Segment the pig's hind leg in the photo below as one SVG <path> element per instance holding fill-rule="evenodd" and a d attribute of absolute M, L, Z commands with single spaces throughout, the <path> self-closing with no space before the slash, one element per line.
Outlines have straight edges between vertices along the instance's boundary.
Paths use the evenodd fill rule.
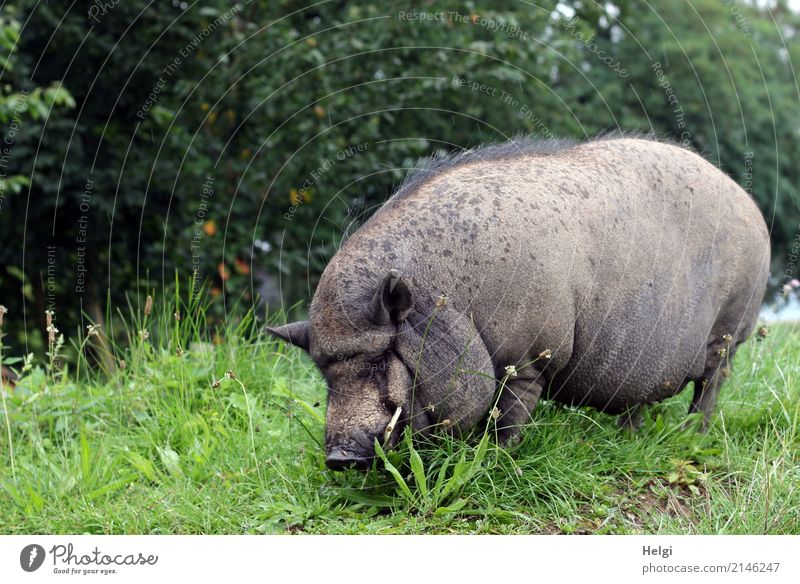
<path fill-rule="evenodd" d="M 715 408 L 720 388 L 724 380 L 730 374 L 730 365 L 736 346 L 729 335 L 724 335 L 720 338 L 715 338 L 709 341 L 705 368 L 702 375 L 694 380 L 694 394 L 689 409 L 689 414 L 700 412 L 704 415 L 700 426 L 702 432 L 707 431 Z"/>

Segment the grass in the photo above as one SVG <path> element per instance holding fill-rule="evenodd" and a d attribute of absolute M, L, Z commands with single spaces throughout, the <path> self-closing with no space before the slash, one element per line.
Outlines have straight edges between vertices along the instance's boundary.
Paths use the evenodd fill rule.
<path fill-rule="evenodd" d="M 325 469 L 323 451 L 325 385 L 306 356 L 262 335 L 252 317 L 230 325 L 216 344 L 203 337 L 204 310 L 196 304 L 180 307 L 184 316 L 178 321 L 167 306 L 153 318 L 132 316 L 129 349 L 114 348 L 127 363 L 110 376 L 93 372 L 83 358 L 74 369 L 28 359 L 13 362 L 23 376 L 15 388 L 7 390 L 0 425 L 0 533 L 579 533 L 798 534 L 800 525 L 800 328 L 776 325 L 764 341 L 749 340 L 737 354 L 734 371 L 720 394 L 719 413 L 707 435 L 683 429 L 690 391 L 651 408 L 639 433 L 619 431 L 612 416 L 541 403 L 522 442 L 512 450 L 499 449 L 488 435 L 477 434 L 463 440 L 444 437 L 423 441 L 406 436 L 397 450 L 382 454 L 372 471 L 335 473 Z M 80 338 L 74 347 L 83 352 L 88 342 Z"/>

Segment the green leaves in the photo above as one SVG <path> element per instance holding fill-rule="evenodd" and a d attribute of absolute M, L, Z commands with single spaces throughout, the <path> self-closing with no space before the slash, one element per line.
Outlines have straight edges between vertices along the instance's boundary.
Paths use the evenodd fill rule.
<path fill-rule="evenodd" d="M 410 464 L 415 481 L 417 489 L 420 493 L 423 499 L 428 497 L 429 493 L 428 489 L 427 480 L 425 473 L 424 465 L 421 457 L 417 451 L 413 449 L 413 445 L 411 443 L 410 435 L 407 431 L 406 436 L 410 436 L 407 440 L 407 445 L 409 449 Z"/>
<path fill-rule="evenodd" d="M 390 462 L 377 439 L 375 441 L 375 451 L 377 455 L 384 463 L 385 468 L 392 476 L 394 478 L 401 493 L 409 502 L 414 501 L 415 497 L 412 493 L 408 485 L 403 477 L 396 467 Z"/>
<path fill-rule="evenodd" d="M 155 483 L 159 482 L 158 474 L 155 467 L 151 461 L 140 454 L 140 452 L 132 451 L 127 453 L 127 457 L 132 467 L 140 473 L 143 477 L 152 482 Z"/>
<path fill-rule="evenodd" d="M 402 443 L 402 451 L 391 452 L 402 467 L 411 470 L 407 478 L 392 461 L 376 439 L 375 444 L 375 451 L 384 468 L 394 480 L 395 494 L 405 505 L 421 514 L 432 514 L 436 516 L 446 516 L 456 514 L 464 508 L 469 499 L 461 498 L 465 485 L 482 470 L 488 447 L 489 439 L 488 434 L 484 434 L 469 459 L 466 447 L 462 450 L 455 464 L 450 464 L 456 453 L 447 456 L 426 468 L 422 455 L 414 446 L 410 430 L 406 429 Z M 379 499 L 383 506 L 391 506 L 397 503 L 395 499 Z M 430 488 L 428 483 L 435 476 L 435 481 Z M 347 498 L 357 501 L 348 494 Z"/>
<path fill-rule="evenodd" d="M 168 446 L 164 447 L 155 447 L 160 457 L 162 463 L 167 472 L 173 476 L 182 477 L 183 475 L 180 464 L 180 458 L 177 452 Z"/>

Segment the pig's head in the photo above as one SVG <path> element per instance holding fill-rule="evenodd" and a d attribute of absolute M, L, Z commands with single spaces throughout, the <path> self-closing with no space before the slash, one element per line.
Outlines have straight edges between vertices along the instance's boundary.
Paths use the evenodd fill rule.
<path fill-rule="evenodd" d="M 394 428 L 388 438 L 388 447 L 396 444 L 405 427 L 411 420 L 413 374 L 398 352 L 398 335 L 414 305 L 413 294 L 408 284 L 396 270 L 390 270 L 380 279 L 350 278 L 342 275 L 335 270 L 325 270 L 311 306 L 309 321 L 302 321 L 267 329 L 271 334 L 308 351 L 328 383 L 328 402 L 326 424 L 326 463 L 330 469 L 339 470 L 353 466 L 367 468 L 374 457 L 374 440 L 384 443 L 390 423 Z"/>

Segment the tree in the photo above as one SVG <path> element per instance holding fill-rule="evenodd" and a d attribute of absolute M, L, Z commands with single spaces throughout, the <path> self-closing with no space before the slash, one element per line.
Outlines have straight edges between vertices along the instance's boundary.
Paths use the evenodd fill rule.
<path fill-rule="evenodd" d="M 13 87 L 38 87 L 48 113 L 26 123 L 18 135 L 9 172 L 14 179 L 3 202 L 2 297 L 13 312 L 38 320 L 52 302 L 65 332 L 84 326 L 83 315 L 101 323 L 130 301 L 139 312 L 148 293 L 170 294 L 175 282 L 193 279 L 222 300 L 213 306 L 213 319 L 234 318 L 254 302 L 266 279 L 282 289 L 270 304 L 309 299 L 322 269 L 343 238 L 387 198 L 419 157 L 504 140 L 519 134 L 585 137 L 616 128 L 658 133 L 692 145 L 752 191 L 772 226 L 777 263 L 797 233 L 797 89 L 790 64 L 799 57 L 797 43 L 784 45 L 781 30 L 796 35 L 798 18 L 780 2 L 775 10 L 703 0 L 686 6 L 660 5 L 655 9 L 621 0 L 602 4 L 579 2 L 444 2 L 413 9 L 401 2 L 318 3 L 252 1 L 241 5 L 215 0 L 198 4 L 144 2 L 49 4 L 23 0 Z M 22 330 L 18 338 L 37 346 Z M 118 334 L 109 319 L 108 335 Z"/>

